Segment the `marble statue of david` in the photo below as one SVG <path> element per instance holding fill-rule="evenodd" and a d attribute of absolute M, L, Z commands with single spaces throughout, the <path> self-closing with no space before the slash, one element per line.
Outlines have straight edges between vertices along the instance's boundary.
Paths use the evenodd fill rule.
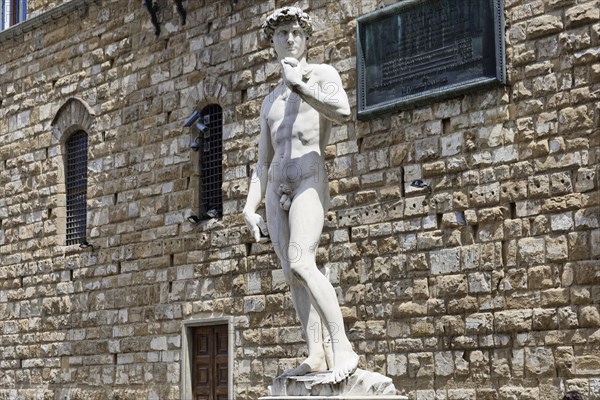
<path fill-rule="evenodd" d="M 304 375 L 310 372 L 330 370 L 323 383 L 344 381 L 356 370 L 359 359 L 346 335 L 341 312 L 333 286 L 316 266 L 316 253 L 329 203 L 329 186 L 325 168 L 324 153 L 331 131 L 332 123 L 345 123 L 350 117 L 350 106 L 339 75 L 333 67 L 323 64 L 308 64 L 307 59 L 307 41 L 313 30 L 310 16 L 297 7 L 286 7 L 275 11 L 267 19 L 261 27 L 270 39 L 281 67 L 282 82 L 263 100 L 260 116 L 261 128 L 258 146 L 258 163 L 254 170 L 243 214 L 245 221 L 256 241 L 261 241 L 265 234 L 265 223 L 256 211 L 264 196 L 265 200 L 268 231 L 290 289 L 294 306 L 302 326 L 302 332 L 308 346 L 308 357 L 301 365 L 284 372 L 282 376 Z"/>

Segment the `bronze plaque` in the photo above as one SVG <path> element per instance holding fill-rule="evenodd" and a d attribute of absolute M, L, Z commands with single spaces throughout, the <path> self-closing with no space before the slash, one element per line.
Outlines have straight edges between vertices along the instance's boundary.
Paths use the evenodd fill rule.
<path fill-rule="evenodd" d="M 406 0 L 358 18 L 357 27 L 357 90 L 358 118 L 363 119 L 396 109 L 406 109 L 429 101 L 443 99 L 483 86 L 505 84 L 503 0 Z"/>

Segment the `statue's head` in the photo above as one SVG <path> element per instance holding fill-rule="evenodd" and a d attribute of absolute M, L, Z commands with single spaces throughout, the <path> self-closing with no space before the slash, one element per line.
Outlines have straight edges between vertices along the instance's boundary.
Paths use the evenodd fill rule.
<path fill-rule="evenodd" d="M 275 11 L 270 15 L 267 18 L 261 27 L 263 31 L 269 39 L 272 39 L 276 29 L 279 25 L 287 23 L 296 22 L 301 27 L 305 34 L 307 39 L 313 34 L 313 25 L 310 16 L 298 7 L 289 6 L 281 8 Z"/>

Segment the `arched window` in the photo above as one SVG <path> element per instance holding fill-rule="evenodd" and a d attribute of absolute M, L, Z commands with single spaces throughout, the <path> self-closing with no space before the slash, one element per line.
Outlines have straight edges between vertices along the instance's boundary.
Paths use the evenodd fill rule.
<path fill-rule="evenodd" d="M 202 109 L 200 113 L 202 115 L 201 122 L 196 125 L 199 130 L 200 135 L 198 141 L 200 144 L 199 148 L 200 154 L 200 177 L 201 181 L 200 194 L 200 211 L 201 219 L 221 218 L 223 212 L 222 187 L 222 144 L 223 128 L 222 109 L 220 105 L 216 104 L 210 104 Z"/>
<path fill-rule="evenodd" d="M 87 219 L 88 143 L 88 137 L 92 137 L 96 131 L 95 126 L 95 114 L 93 110 L 84 100 L 74 97 L 68 99 L 58 110 L 51 124 L 52 128 L 51 146 L 47 152 L 56 156 L 52 161 L 52 167 L 60 178 L 51 202 L 58 207 L 48 210 L 49 219 L 56 224 L 56 244 L 62 246 L 80 245 L 86 242 L 87 222 L 94 218 Z"/>
<path fill-rule="evenodd" d="M 86 240 L 87 198 L 87 168 L 88 136 L 85 131 L 80 130 L 72 134 L 65 143 L 65 172 L 66 194 L 66 245 L 79 244 Z"/>

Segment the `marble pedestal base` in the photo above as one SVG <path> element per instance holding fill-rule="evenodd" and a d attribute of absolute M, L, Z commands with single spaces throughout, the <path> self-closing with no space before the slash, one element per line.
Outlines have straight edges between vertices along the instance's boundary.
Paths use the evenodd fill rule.
<path fill-rule="evenodd" d="M 269 388 L 269 397 L 264 397 L 260 400 L 278 400 L 313 399 L 334 399 L 355 400 L 379 399 L 400 400 L 407 398 L 396 395 L 396 390 L 391 379 L 380 374 L 358 369 L 348 379 L 336 384 L 328 383 L 318 383 L 331 372 L 318 372 L 300 376 L 292 376 L 277 378 L 274 379 L 273 384 Z"/>
<path fill-rule="evenodd" d="M 280 396 L 272 397 L 274 396 L 262 397 L 258 399 L 260 400 L 321 400 L 408 400 L 408 397 L 402 396 L 349 396 L 340 395 L 336 396 Z"/>

